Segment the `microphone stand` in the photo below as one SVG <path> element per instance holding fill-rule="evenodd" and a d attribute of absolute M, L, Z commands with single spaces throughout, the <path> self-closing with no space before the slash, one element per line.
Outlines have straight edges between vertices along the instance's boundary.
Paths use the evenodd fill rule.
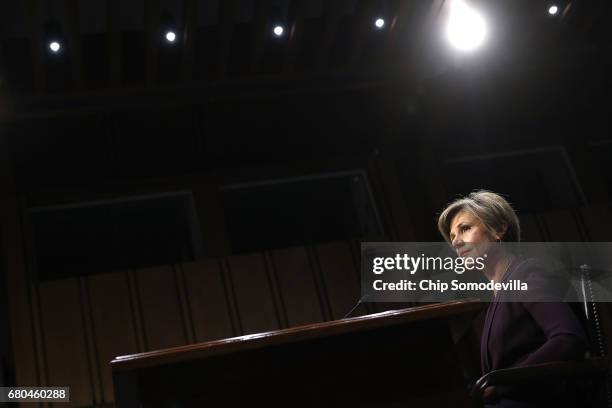
<path fill-rule="evenodd" d="M 344 319 L 350 316 L 362 303 L 365 299 L 369 298 L 369 295 L 367 294 L 365 295 L 363 295 L 359 300 L 348 313 L 345 314 L 342 319 Z"/>

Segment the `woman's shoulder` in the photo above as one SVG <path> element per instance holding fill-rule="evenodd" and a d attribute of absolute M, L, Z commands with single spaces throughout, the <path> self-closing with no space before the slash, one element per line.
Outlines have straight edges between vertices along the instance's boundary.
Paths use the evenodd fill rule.
<path fill-rule="evenodd" d="M 567 273 L 567 270 L 561 263 L 551 259 L 546 259 L 535 257 L 528 257 L 519 255 L 515 257 L 510 266 L 509 275 L 530 274 L 536 272 L 541 276 L 541 274 L 549 275 L 553 275 L 560 272 Z"/>
<path fill-rule="evenodd" d="M 530 257 L 517 257 L 511 264 L 512 269 L 507 275 L 507 280 L 513 280 L 525 283 L 527 290 L 523 291 L 517 292 L 516 297 L 527 301 L 548 301 L 565 299 L 568 295 L 571 284 L 571 278 L 567 269 L 562 264 L 552 261 L 540 258 Z"/>
<path fill-rule="evenodd" d="M 529 273 L 534 270 L 543 269 L 545 268 L 544 262 L 539 258 L 532 257 L 528 257 L 517 255 L 512 261 L 507 275 L 511 275 L 515 276 L 519 274 Z"/>

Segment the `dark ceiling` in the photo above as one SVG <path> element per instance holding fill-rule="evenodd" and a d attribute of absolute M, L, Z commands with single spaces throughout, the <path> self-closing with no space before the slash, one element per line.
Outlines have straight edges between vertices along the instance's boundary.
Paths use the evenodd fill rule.
<path fill-rule="evenodd" d="M 496 1 L 473 1 L 487 15 L 490 32 L 486 47 L 477 54 L 466 56 L 454 55 L 441 38 L 449 0 L 283 0 L 234 0 L 212 1 L 186 0 L 25 0 L 0 2 L 0 39 L 1 117 L 8 120 L 51 111 L 80 109 L 90 106 L 105 106 L 179 96 L 188 101 L 266 93 L 303 92 L 336 87 L 365 87 L 396 82 L 417 91 L 429 80 L 458 67 L 476 72 L 495 71 L 499 75 L 524 69 L 549 70 L 551 75 L 576 65 L 608 66 L 610 50 L 610 2 L 601 0 L 584 2 L 559 1 L 560 13 L 553 17 L 547 15 L 548 2 L 530 0 Z M 177 42 L 171 45 L 163 41 L 163 31 L 170 26 L 177 27 Z M 54 35 L 61 39 L 63 48 L 56 56 L 48 51 L 49 39 Z M 276 39 L 272 34 L 272 25 L 282 20 L 287 26 L 287 35 Z M 383 30 L 374 29 L 374 18 L 383 16 L 387 22 Z"/>

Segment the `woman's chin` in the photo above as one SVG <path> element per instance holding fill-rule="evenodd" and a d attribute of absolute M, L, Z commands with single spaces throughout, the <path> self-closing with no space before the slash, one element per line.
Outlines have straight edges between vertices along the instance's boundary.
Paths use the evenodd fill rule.
<path fill-rule="evenodd" d="M 472 258 L 474 257 L 472 253 L 471 254 L 471 250 L 466 250 L 468 251 L 464 251 L 458 254 L 458 257 L 465 259 Z"/>

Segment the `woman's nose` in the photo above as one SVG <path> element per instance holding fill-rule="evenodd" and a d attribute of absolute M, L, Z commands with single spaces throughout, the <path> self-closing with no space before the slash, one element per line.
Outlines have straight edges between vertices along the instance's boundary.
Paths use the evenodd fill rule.
<path fill-rule="evenodd" d="M 464 241 L 457 236 L 452 240 L 451 245 L 456 249 L 457 249 L 464 245 Z"/>

